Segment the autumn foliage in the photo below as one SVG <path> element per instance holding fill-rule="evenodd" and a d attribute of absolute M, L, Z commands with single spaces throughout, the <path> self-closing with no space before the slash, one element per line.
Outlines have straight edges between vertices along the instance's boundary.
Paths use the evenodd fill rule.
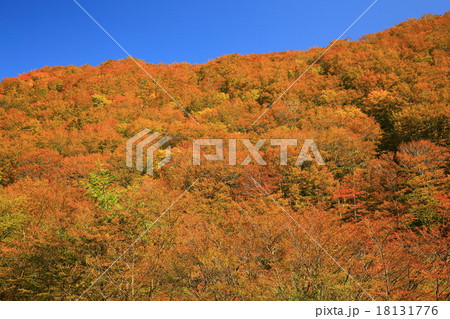
<path fill-rule="evenodd" d="M 83 296 L 82 300 L 369 300 L 371 295 L 376 300 L 449 300 L 449 136 L 449 14 L 407 21 L 380 33 L 367 35 L 358 41 L 341 40 L 253 126 L 252 122 L 323 52 L 322 48 L 255 55 L 227 55 L 201 65 L 140 63 L 201 125 L 195 123 L 130 59 L 107 61 L 97 67 L 87 66 L 47 67 L 0 81 L 0 300 L 75 300 L 198 177 L 198 182 Z M 192 138 L 256 139 L 263 138 L 314 139 L 327 165 L 278 166 L 278 149 L 268 146 L 262 149 L 268 165 L 229 166 L 226 162 L 206 162 L 200 166 L 192 166 Z M 125 165 L 125 141 L 145 128 L 170 136 L 173 160 L 151 177 Z M 361 286 L 357 285 L 317 244 L 316 240 Z M 251 180 L 252 176 L 271 194 L 271 198 Z M 238 149 L 238 158 L 246 157 L 245 149 Z M 287 211 L 303 228 L 286 215 Z"/>

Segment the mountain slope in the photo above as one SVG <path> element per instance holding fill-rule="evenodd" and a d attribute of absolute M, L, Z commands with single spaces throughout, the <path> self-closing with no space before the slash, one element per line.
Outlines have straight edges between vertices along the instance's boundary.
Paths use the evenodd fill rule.
<path fill-rule="evenodd" d="M 97 67 L 87 66 L 47 67 L 0 81 L 0 300 L 67 300 L 76 298 L 199 176 L 199 181 L 83 298 L 98 300 L 361 300 L 448 299 L 447 263 L 448 237 L 449 84 L 449 12 L 442 16 L 427 15 L 355 41 L 340 41 L 271 108 L 272 104 L 325 49 L 246 55 L 230 54 L 200 65 L 139 63 L 197 120 L 198 126 L 131 60 L 107 61 Z M 206 162 L 201 166 L 192 166 L 192 142 L 193 138 L 258 139 L 278 138 L 315 139 L 327 166 L 312 164 L 277 166 L 279 150 L 269 146 L 261 150 L 269 165 L 229 166 L 225 163 Z M 145 128 L 171 136 L 172 160 L 152 177 L 125 166 L 125 141 Z M 366 293 L 335 264 L 249 179 L 254 177 L 365 289 Z M 237 155 L 239 164 L 248 154 L 241 144 Z M 288 160 L 294 161 L 301 144 Z M 270 110 L 252 125 L 269 106 Z"/>

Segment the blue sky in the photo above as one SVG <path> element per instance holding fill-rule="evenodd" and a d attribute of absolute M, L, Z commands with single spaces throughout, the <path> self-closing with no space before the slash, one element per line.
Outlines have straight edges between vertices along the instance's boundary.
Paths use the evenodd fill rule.
<path fill-rule="evenodd" d="M 304 50 L 314 46 L 325 46 L 342 33 L 374 0 L 270 0 L 247 1 L 223 0 L 218 1 L 174 0 L 155 1 L 133 0 L 77 0 L 132 55 L 151 63 L 166 63 L 179 62 L 202 63 L 225 54 L 236 53 L 244 54 L 291 50 Z M 57 0 L 39 1 L 35 0 L 13 1 L 2 0 L 0 14 L 0 78 L 10 77 L 49 65 L 97 65 L 109 59 L 121 59 L 127 55 L 71 0 Z M 377 32 L 410 18 L 420 18 L 424 13 L 442 14 L 449 10 L 450 2 L 443 0 L 381 0 L 344 36 L 356 39 L 365 34 Z"/>

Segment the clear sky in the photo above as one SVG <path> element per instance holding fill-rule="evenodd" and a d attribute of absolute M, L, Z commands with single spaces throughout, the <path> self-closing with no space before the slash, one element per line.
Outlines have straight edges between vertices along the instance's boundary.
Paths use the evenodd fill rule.
<path fill-rule="evenodd" d="M 222 55 L 232 53 L 244 54 L 291 50 L 304 50 L 314 46 L 325 46 L 342 33 L 374 0 L 250 0 L 218 0 L 212 1 L 180 0 L 77 0 L 131 55 L 152 63 L 166 63 L 179 62 L 202 63 Z M 48 65 L 97 65 L 109 59 L 121 59 L 127 55 L 71 0 L 28 0 L 18 1 L 0 0 L 0 79 L 14 76 Z M 450 10 L 450 0 L 380 0 L 345 36 L 355 40 L 364 34 L 377 32 L 410 18 L 420 18 L 424 13 L 442 14 Z"/>

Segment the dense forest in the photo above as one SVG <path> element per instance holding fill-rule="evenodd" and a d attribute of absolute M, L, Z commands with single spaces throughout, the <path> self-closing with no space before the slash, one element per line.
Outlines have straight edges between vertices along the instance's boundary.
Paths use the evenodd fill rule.
<path fill-rule="evenodd" d="M 324 48 L 264 54 L 227 55 L 202 64 L 152 64 L 137 60 L 195 119 L 196 123 L 129 58 L 117 61 L 109 60 L 98 66 L 47 67 L 0 81 L 0 300 L 73 300 L 82 295 L 81 300 L 372 300 L 449 300 L 449 128 L 450 12 L 442 16 L 426 15 L 420 19 L 411 19 L 385 31 L 362 37 L 359 41 L 339 40 L 262 118 L 252 124 L 323 52 Z M 279 148 L 267 144 L 261 149 L 268 166 L 251 164 L 231 166 L 226 162 L 205 162 L 195 167 L 192 162 L 192 140 L 198 138 L 248 139 L 273 138 L 313 139 L 327 164 L 278 165 Z M 152 176 L 125 165 L 125 141 L 146 128 L 171 137 L 172 160 Z M 153 221 L 158 220 L 99 280 L 95 281 Z M 179 199 L 161 219 L 156 219 L 199 177 L 198 181 Z M 247 153 L 240 145 L 237 152 L 241 162 Z M 289 162 L 294 161 L 298 151 L 289 153 Z"/>

